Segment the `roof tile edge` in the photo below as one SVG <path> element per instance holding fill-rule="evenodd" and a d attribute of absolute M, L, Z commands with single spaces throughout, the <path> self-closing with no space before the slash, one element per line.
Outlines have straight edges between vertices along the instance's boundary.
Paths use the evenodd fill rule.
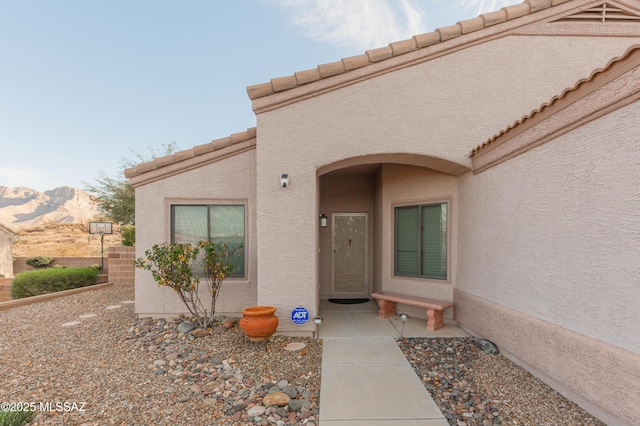
<path fill-rule="evenodd" d="M 214 140 L 209 143 L 196 146 L 190 149 L 180 151 L 168 156 L 159 157 L 151 161 L 144 162 L 132 168 L 125 169 L 124 173 L 126 178 L 133 178 L 148 172 L 156 170 L 199 156 L 215 151 L 255 138 L 257 135 L 257 131 L 256 127 L 252 127 L 243 132 L 235 133 L 227 137 Z"/>
<path fill-rule="evenodd" d="M 608 71 L 617 64 L 625 60 L 635 52 L 640 50 L 640 44 L 634 44 L 627 49 L 623 55 L 613 58 L 603 67 L 595 69 L 588 77 L 580 79 L 572 86 L 566 88 L 558 95 L 553 96 L 549 101 L 543 103 L 537 108 L 522 117 L 507 127 L 503 129 L 474 148 L 470 154 L 472 158 L 499 139 L 521 125 L 527 122 L 543 112 L 548 108 L 552 106 L 557 102 L 567 97 L 572 93 L 577 91 L 583 84 L 591 82 L 599 75 Z"/>
<path fill-rule="evenodd" d="M 416 35 L 410 39 L 393 42 L 387 46 L 368 50 L 363 54 L 345 58 L 333 63 L 322 64 L 313 69 L 296 72 L 291 76 L 273 79 L 269 82 L 248 86 L 247 93 L 250 99 L 254 100 L 340 74 L 363 67 L 427 47 L 507 21 L 519 18 L 535 12 L 565 3 L 572 0 L 526 0 L 519 4 L 503 7 L 498 11 L 482 14 L 477 17 L 459 22 L 453 25 L 439 28 L 432 32 Z"/>

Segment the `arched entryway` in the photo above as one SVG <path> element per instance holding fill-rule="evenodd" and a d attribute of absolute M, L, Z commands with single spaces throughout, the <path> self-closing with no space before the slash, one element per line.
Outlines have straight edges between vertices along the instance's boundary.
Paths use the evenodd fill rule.
<path fill-rule="evenodd" d="M 433 157 L 405 154 L 388 154 L 367 156 L 347 159 L 322 167 L 317 174 L 319 193 L 319 217 L 327 216 L 326 227 L 320 227 L 318 242 L 319 246 L 319 299 L 368 297 L 371 293 L 390 286 L 403 287 L 408 283 L 410 292 L 413 284 L 410 278 L 394 276 L 394 210 L 396 206 L 405 203 L 420 205 L 441 200 L 449 205 L 457 203 L 457 178 L 469 170 L 467 167 Z M 449 274 L 444 281 L 450 284 L 454 281 Z M 445 260 L 451 263 L 453 255 Z M 447 286 L 447 293 L 453 291 Z"/>

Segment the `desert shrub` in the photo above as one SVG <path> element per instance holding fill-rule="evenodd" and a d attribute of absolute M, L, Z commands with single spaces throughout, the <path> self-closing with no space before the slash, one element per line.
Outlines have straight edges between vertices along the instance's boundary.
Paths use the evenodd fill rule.
<path fill-rule="evenodd" d="M 36 257 L 33 257 L 26 260 L 26 264 L 33 267 L 37 269 L 47 267 L 54 259 L 50 257 L 40 256 Z"/>
<path fill-rule="evenodd" d="M 24 272 L 17 274 L 12 283 L 11 295 L 13 299 L 16 299 L 61 291 L 76 288 L 88 286 L 96 284 L 99 272 L 91 268 L 68 268 L 60 269 L 48 268 L 39 270 Z"/>
<path fill-rule="evenodd" d="M 122 245 L 127 246 L 134 246 L 135 244 L 135 226 L 133 225 L 123 225 L 120 230 L 122 239 Z"/>
<path fill-rule="evenodd" d="M 20 411 L 0 411 L 0 426 L 20 426 L 28 422 L 32 419 L 36 412 L 28 409 Z"/>

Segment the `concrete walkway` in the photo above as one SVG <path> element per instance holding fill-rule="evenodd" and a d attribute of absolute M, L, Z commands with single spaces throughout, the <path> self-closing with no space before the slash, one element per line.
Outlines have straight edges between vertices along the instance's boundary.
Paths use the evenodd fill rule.
<path fill-rule="evenodd" d="M 386 319 L 377 319 L 377 305 L 374 300 L 366 304 L 350 305 L 339 305 L 323 300 L 320 307 L 320 313 L 324 320 L 319 335 L 323 339 L 321 400 L 319 419 L 322 426 L 366 425 L 413 426 L 449 426 L 442 414 L 394 340 L 401 337 L 402 325 L 397 316 Z M 404 337 L 456 337 L 469 336 L 463 330 L 450 324 L 435 332 L 426 332 L 426 320 L 411 317 L 404 327 Z"/>

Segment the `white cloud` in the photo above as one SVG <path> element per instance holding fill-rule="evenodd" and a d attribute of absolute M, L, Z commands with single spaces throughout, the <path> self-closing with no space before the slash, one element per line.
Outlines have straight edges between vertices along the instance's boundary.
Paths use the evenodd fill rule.
<path fill-rule="evenodd" d="M 477 16 L 482 13 L 496 11 L 503 7 L 523 2 L 520 0 L 345 0 L 267 0 L 280 8 L 288 17 L 293 25 L 301 29 L 303 36 L 342 48 L 347 47 L 351 51 L 360 53 L 373 48 L 387 46 L 390 42 L 408 39 L 415 35 L 432 31 L 439 26 L 452 25 L 459 21 Z M 432 20 L 432 29 L 427 24 L 427 16 Z"/>
<path fill-rule="evenodd" d="M 302 29 L 307 37 L 338 46 L 351 48 L 355 51 L 364 51 L 372 48 L 386 46 L 391 42 L 410 38 L 414 35 L 426 32 L 426 26 L 424 22 L 424 13 L 420 11 L 415 0 L 403 0 L 399 3 L 395 0 L 319 0 L 312 2 L 304 0 L 272 0 L 273 3 L 282 7 L 289 13 L 294 25 Z"/>

